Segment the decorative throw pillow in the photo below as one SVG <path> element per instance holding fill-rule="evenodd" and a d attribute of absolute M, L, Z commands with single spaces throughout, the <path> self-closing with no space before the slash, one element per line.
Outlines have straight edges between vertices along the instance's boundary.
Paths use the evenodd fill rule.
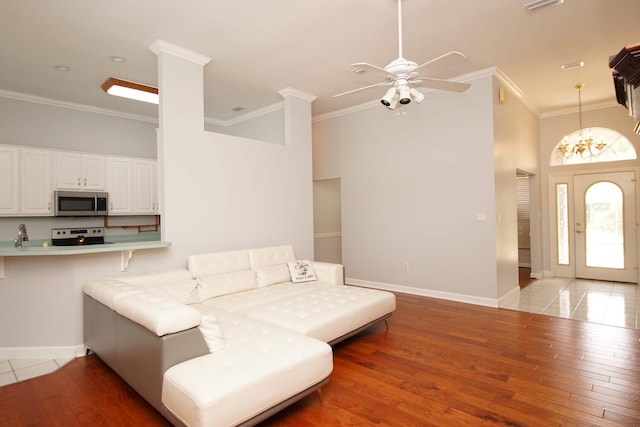
<path fill-rule="evenodd" d="M 279 264 L 277 265 L 256 267 L 257 279 L 259 287 L 263 287 L 279 283 L 288 282 L 292 279 L 287 264 Z"/>
<path fill-rule="evenodd" d="M 292 282 L 297 283 L 317 280 L 315 273 L 313 269 L 309 260 L 295 260 L 297 261 L 287 262 Z"/>

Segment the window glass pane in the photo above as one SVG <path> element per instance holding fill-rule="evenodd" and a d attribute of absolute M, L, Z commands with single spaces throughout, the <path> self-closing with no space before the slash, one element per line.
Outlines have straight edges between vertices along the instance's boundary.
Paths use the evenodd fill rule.
<path fill-rule="evenodd" d="M 569 243 L 568 220 L 568 197 L 567 192 L 568 184 L 556 184 L 556 191 L 557 241 L 557 251 L 558 257 L 557 262 L 561 265 L 569 265 Z"/>
<path fill-rule="evenodd" d="M 633 146 L 628 139 L 616 131 L 608 128 L 595 127 L 576 131 L 564 137 L 569 141 L 577 142 L 580 137 L 585 138 L 592 138 L 595 146 L 600 140 L 608 146 L 596 155 L 590 156 L 588 151 L 584 151 L 582 155 L 568 153 L 564 155 L 559 149 L 562 144 L 564 139 L 559 142 L 551 153 L 549 162 L 550 166 L 581 164 L 627 160 L 637 159 L 637 155 Z"/>
<path fill-rule="evenodd" d="M 623 194 L 621 188 L 610 182 L 600 182 L 590 186 L 585 195 L 585 216 L 586 226 L 585 230 L 586 246 L 586 266 L 593 267 L 616 268 L 620 269 L 624 268 Z"/>

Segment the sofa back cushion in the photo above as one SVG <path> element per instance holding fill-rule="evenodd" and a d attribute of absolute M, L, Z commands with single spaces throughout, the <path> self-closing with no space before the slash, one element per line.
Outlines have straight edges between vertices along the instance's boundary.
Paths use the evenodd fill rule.
<path fill-rule="evenodd" d="M 195 278 L 200 278 L 215 275 L 240 271 L 251 269 L 251 265 L 248 251 L 244 250 L 232 251 L 192 255 L 188 257 L 188 268 Z"/>
<path fill-rule="evenodd" d="M 254 268 L 266 266 L 273 266 L 287 263 L 288 262 L 296 260 L 293 248 L 291 245 L 284 245 L 282 246 L 277 246 L 254 249 L 249 250 L 250 266 Z"/>
<path fill-rule="evenodd" d="M 256 276 L 255 270 L 250 269 L 248 270 L 238 271 L 229 273 L 213 275 L 202 277 L 198 277 L 198 292 L 200 301 L 204 302 L 205 300 L 219 296 L 243 291 L 257 287 Z"/>
<path fill-rule="evenodd" d="M 275 284 L 287 282 L 291 281 L 290 271 L 287 264 L 279 264 L 277 265 L 256 267 L 256 271 L 257 281 L 258 287 L 262 287 L 269 286 Z"/>
<path fill-rule="evenodd" d="M 170 298 L 184 304 L 200 303 L 198 296 L 197 289 L 197 283 L 189 270 L 183 269 L 175 269 L 163 271 L 148 273 L 120 276 L 119 280 L 130 285 L 137 286 L 156 295 Z"/>

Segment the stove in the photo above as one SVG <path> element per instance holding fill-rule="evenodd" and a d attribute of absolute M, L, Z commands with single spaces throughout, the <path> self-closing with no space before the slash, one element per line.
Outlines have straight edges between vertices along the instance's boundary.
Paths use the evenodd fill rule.
<path fill-rule="evenodd" d="M 51 236 L 51 242 L 53 246 L 76 246 L 83 245 L 104 244 L 104 237 L 105 231 L 103 227 L 88 227 L 84 228 L 60 228 L 52 229 Z"/>

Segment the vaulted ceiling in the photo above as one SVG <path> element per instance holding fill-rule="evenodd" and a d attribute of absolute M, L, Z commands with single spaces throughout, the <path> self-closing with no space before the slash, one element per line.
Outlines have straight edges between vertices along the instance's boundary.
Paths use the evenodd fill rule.
<path fill-rule="evenodd" d="M 157 57 L 147 48 L 156 38 L 212 58 L 205 68 L 205 115 L 211 119 L 228 120 L 282 101 L 278 91 L 288 86 L 318 96 L 312 107 L 316 116 L 380 98 L 385 88 L 376 88 L 336 99 L 331 95 L 379 81 L 377 75 L 352 73 L 350 63 L 367 62 L 383 67 L 397 57 L 397 0 L 260 0 L 3 0 L 0 6 L 0 93 L 19 93 L 148 117 L 157 117 L 157 106 L 106 95 L 99 86 L 110 76 L 152 85 L 157 85 Z M 404 56 L 420 64 L 454 49 L 467 55 L 469 61 L 436 77 L 449 78 L 496 66 L 523 92 L 525 102 L 537 115 L 575 107 L 577 103 L 576 83 L 584 82 L 583 105 L 615 103 L 615 97 L 608 59 L 626 46 L 640 43 L 640 0 L 565 0 L 563 4 L 531 13 L 523 7 L 529 0 L 404 0 Z M 563 71 L 562 65 L 584 61 L 584 67 Z M 54 68 L 61 65 L 70 68 L 66 72 Z M 113 62 L 112 57 L 124 58 L 125 62 Z"/>

